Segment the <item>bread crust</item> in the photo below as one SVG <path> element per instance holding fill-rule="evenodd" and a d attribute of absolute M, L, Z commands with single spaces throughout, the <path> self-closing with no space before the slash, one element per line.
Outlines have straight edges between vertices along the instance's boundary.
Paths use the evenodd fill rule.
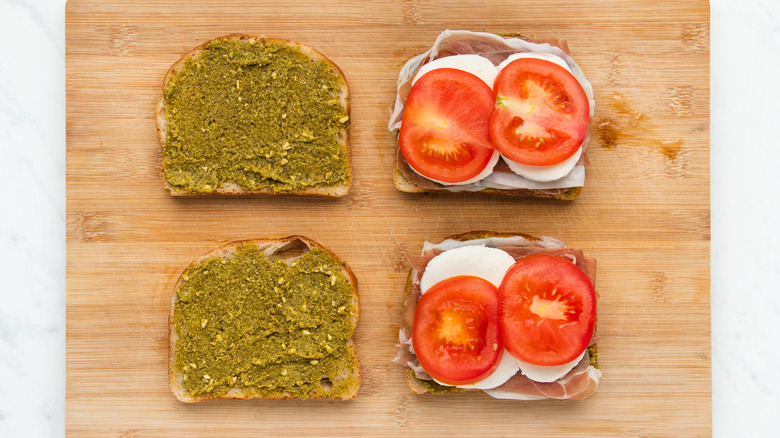
<path fill-rule="evenodd" d="M 170 185 L 165 178 L 164 167 L 160 167 L 160 176 L 164 190 L 174 196 L 206 196 L 214 194 L 227 195 L 305 195 L 323 197 L 342 197 L 349 193 L 352 175 L 350 145 L 349 128 L 345 128 L 339 135 L 339 140 L 345 151 L 345 157 L 347 168 L 347 181 L 339 184 L 318 186 L 290 192 L 279 192 L 266 188 L 255 190 L 247 190 L 232 182 L 227 182 L 210 193 L 192 192 L 178 189 Z M 163 90 L 173 75 L 182 68 L 186 60 L 195 56 L 207 45 L 213 41 L 220 40 L 248 41 L 252 40 L 286 44 L 297 48 L 313 59 L 325 61 L 331 66 L 341 79 L 341 88 L 338 93 L 339 101 L 344 109 L 346 115 L 350 117 L 350 87 L 342 70 L 331 60 L 313 48 L 298 42 L 252 35 L 234 33 L 206 41 L 191 49 L 172 65 L 165 74 L 163 81 Z M 156 106 L 155 115 L 156 130 L 160 144 L 164 148 L 166 144 L 167 125 L 165 96 L 163 92 Z"/>
<path fill-rule="evenodd" d="M 309 238 L 299 235 L 293 235 L 272 239 L 257 239 L 233 241 L 210 251 L 196 259 L 182 271 L 173 289 L 168 320 L 169 343 L 168 356 L 168 374 L 169 386 L 172 392 L 181 402 L 195 402 L 216 399 L 250 399 L 254 398 L 269 399 L 281 399 L 298 398 L 288 393 L 282 392 L 261 396 L 244 391 L 239 388 L 232 389 L 224 395 L 216 396 L 194 396 L 186 391 L 182 384 L 182 376 L 175 370 L 174 365 L 176 345 L 178 338 L 174 326 L 174 313 L 178 289 L 184 281 L 184 274 L 192 267 L 196 266 L 205 261 L 216 257 L 229 258 L 233 256 L 237 248 L 244 244 L 253 244 L 263 251 L 267 257 L 272 257 L 299 242 L 306 246 L 309 250 L 316 248 L 323 250 L 335 259 L 340 260 L 333 252 Z M 340 269 L 349 283 L 352 287 L 352 303 L 355 309 L 355 313 L 352 319 L 351 330 L 349 334 L 348 348 L 354 359 L 355 367 L 345 369 L 339 376 L 354 378 L 355 383 L 347 393 L 335 396 L 325 397 L 316 395 L 309 398 L 326 398 L 350 400 L 357 396 L 359 389 L 361 376 L 359 359 L 355 351 L 353 336 L 358 323 L 360 310 L 356 276 L 346 264 L 342 264 Z"/>

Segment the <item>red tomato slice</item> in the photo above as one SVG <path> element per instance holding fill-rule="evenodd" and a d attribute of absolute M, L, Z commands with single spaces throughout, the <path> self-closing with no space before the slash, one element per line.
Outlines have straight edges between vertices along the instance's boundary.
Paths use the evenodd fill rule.
<path fill-rule="evenodd" d="M 552 366 L 565 364 L 574 360 L 585 350 L 593 333 L 596 314 L 596 295 L 594 287 L 586 274 L 570 261 L 560 256 L 542 254 L 525 257 L 519 260 L 507 272 L 499 289 L 499 312 L 501 337 L 507 350 L 518 359 L 535 365 Z"/>
<path fill-rule="evenodd" d="M 490 138 L 488 125 L 494 102 L 491 88 L 475 75 L 461 70 L 445 68 L 430 71 L 417 80 L 406 100 L 399 136 L 399 142 L 401 153 L 412 168 L 422 175 L 435 180 L 451 183 L 466 181 L 480 174 L 486 167 L 494 151 Z"/>
<path fill-rule="evenodd" d="M 442 281 L 434 285 L 422 296 L 417 305 L 412 332 L 412 340 L 414 351 L 422 367 L 434 378 L 440 382 L 451 385 L 470 384 L 481 380 L 490 375 L 495 369 L 503 351 L 499 336 L 497 290 L 495 286 L 481 278 L 469 276 L 457 276 Z"/>
<path fill-rule="evenodd" d="M 511 62 L 500 71 L 494 83 L 496 105 L 490 121 L 490 134 L 495 147 L 510 160 L 529 165 L 554 165 L 573 155 L 583 142 L 588 127 L 590 107 L 587 95 L 575 77 L 563 67 L 550 61 L 532 58 L 521 58 Z"/>

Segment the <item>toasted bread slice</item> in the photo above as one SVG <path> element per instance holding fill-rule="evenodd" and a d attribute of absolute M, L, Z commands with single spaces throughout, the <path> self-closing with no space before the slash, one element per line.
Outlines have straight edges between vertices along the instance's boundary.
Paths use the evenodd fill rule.
<path fill-rule="evenodd" d="M 454 392 L 480 392 L 484 390 L 462 388 L 440 384 L 427 376 L 418 376 L 417 372 L 409 365 L 408 360 L 416 361 L 412 351 L 402 343 L 399 347 L 399 353 L 394 361 L 406 365 L 405 376 L 410 392 L 417 395 L 424 394 L 433 394 L 437 395 Z M 561 250 L 566 250 L 562 242 L 552 239 L 542 239 L 523 233 L 504 233 L 488 231 L 472 231 L 449 236 L 445 240 L 459 241 L 463 242 L 482 239 L 486 240 L 496 238 L 521 239 L 526 242 L 519 246 L 526 246 L 533 251 L 537 250 L 541 252 Z M 402 331 L 406 331 L 410 337 L 414 312 L 412 308 L 419 298 L 419 285 L 415 285 L 415 277 L 418 273 L 413 266 L 410 271 L 404 292 L 404 320 L 402 324 Z M 587 387 L 572 397 L 578 399 L 587 397 L 595 390 L 600 374 L 597 358 L 597 347 L 595 343 L 588 347 L 588 363 L 582 365 L 591 367 L 595 370 L 589 370 L 588 376 L 594 376 L 595 384 L 591 387 Z M 568 398 L 558 396 L 544 385 L 563 387 L 569 382 L 559 384 L 554 381 L 552 384 L 546 383 L 536 385 L 533 390 L 539 392 L 532 397 L 547 398 Z M 593 282 L 595 275 L 595 260 L 586 258 L 579 262 L 586 267 L 586 271 Z M 487 245 L 502 249 L 518 247 L 517 242 L 507 242 L 506 246 L 495 242 Z M 497 397 L 501 398 L 513 398 L 511 397 Z"/>
<path fill-rule="evenodd" d="M 360 369 L 352 338 L 359 316 L 357 279 L 348 267 L 324 247 L 303 236 L 290 236 L 285 238 L 252 240 L 229 243 L 198 258 L 182 274 L 176 284 L 169 319 L 169 382 L 171 391 L 180 401 L 191 402 L 222 398 L 239 399 L 262 398 L 319 398 L 352 399 L 356 397 L 360 384 Z"/>
<path fill-rule="evenodd" d="M 347 194 L 351 184 L 351 172 L 349 139 L 350 89 L 345 76 L 336 64 L 314 49 L 300 43 L 249 35 L 231 34 L 205 42 L 189 51 L 169 69 L 163 80 L 163 93 L 156 109 L 157 133 L 163 149 L 161 176 L 165 190 L 175 196 L 214 194 L 235 195 L 258 194 L 288 194 L 339 197 Z M 210 66 L 226 67 L 230 73 L 222 79 L 208 79 Z M 225 53 L 225 57 L 209 58 L 209 51 Z M 184 129 L 177 125 L 174 133 L 169 130 L 171 121 L 189 128 Z M 212 87 L 200 87 L 201 82 L 210 83 Z M 287 74 L 293 68 L 301 71 Z"/>

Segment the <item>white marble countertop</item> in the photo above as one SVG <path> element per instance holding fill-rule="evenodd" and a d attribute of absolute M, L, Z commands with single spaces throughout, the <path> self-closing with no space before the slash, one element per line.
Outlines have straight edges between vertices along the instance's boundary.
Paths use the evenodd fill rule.
<path fill-rule="evenodd" d="M 760 188 L 780 186 L 780 79 L 780 0 L 711 1 L 711 133 L 713 430 L 716 436 L 733 437 L 775 436 L 780 427 L 780 346 L 774 335 L 780 332 L 780 250 L 780 205 L 774 195 Z M 0 171 L 11 189 L 5 192 L 11 208 L 0 213 L 0 368 L 0 436 L 64 436 L 65 412 L 65 97 L 64 0 L 0 0 Z M 23 46 L 13 44 L 24 39 Z"/>

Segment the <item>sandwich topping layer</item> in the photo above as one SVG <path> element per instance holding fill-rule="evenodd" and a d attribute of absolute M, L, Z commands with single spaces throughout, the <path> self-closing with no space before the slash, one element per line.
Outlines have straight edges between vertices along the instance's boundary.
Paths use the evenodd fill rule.
<path fill-rule="evenodd" d="M 224 396 L 230 391 L 239 390 L 242 394 L 260 397 L 337 397 L 355 387 L 354 376 L 344 374 L 344 370 L 357 368 L 355 353 L 350 342 L 356 310 L 353 300 L 352 287 L 341 270 L 341 262 L 322 249 L 314 247 L 298 259 L 288 262 L 277 258 L 269 259 L 256 245 L 244 243 L 236 249 L 235 255 L 229 258 L 215 257 L 190 267 L 183 275 L 174 306 L 173 328 L 176 336 L 173 369 L 182 376 L 181 386 L 194 397 L 210 398 Z"/>
<path fill-rule="evenodd" d="M 388 126 L 389 131 L 401 130 L 407 101 L 413 90 L 413 85 L 421 73 L 430 72 L 435 63 L 447 62 L 447 67 L 468 71 L 479 70 L 477 76 L 483 78 L 491 87 L 497 71 L 508 61 L 519 57 L 545 60 L 563 67 L 579 84 L 586 98 L 588 106 L 587 116 L 592 117 L 595 105 L 592 86 L 568 52 L 564 41 L 552 40 L 538 40 L 534 42 L 515 37 L 504 37 L 490 33 L 447 30 L 441 33 L 430 50 L 409 60 L 401 70 L 398 77 L 396 101 Z M 588 161 L 585 153 L 590 133 L 586 132 L 577 156 L 564 163 L 549 165 L 530 166 L 512 162 L 506 157 L 486 168 L 489 172 L 476 181 L 469 180 L 453 185 L 419 173 L 401 152 L 396 155 L 396 168 L 403 178 L 424 191 L 429 190 L 455 192 L 493 190 L 509 191 L 520 190 L 531 190 L 550 195 L 561 195 L 568 196 L 584 185 L 586 165 Z M 474 65 L 471 59 L 476 56 L 481 57 L 493 65 L 496 71 L 486 73 L 482 65 Z"/>
<path fill-rule="evenodd" d="M 445 386 L 440 383 L 424 368 L 416 350 L 412 334 L 417 316 L 417 307 L 430 282 L 425 279 L 433 274 L 436 278 L 452 275 L 475 275 L 490 281 L 484 274 L 494 275 L 493 269 L 487 270 L 478 267 L 479 261 L 474 259 L 470 265 L 466 259 L 459 261 L 460 254 L 474 254 L 500 250 L 514 260 L 529 260 L 540 255 L 561 257 L 568 260 L 593 283 L 595 279 L 595 260 L 585 256 L 582 250 L 567 248 L 563 242 L 547 237 L 536 239 L 529 236 L 496 236 L 486 233 L 475 232 L 453 237 L 436 244 L 426 242 L 420 255 L 410 258 L 411 270 L 404 301 L 404 319 L 399 334 L 399 349 L 394 362 L 407 366 L 407 378 L 413 393 L 440 393 L 470 389 L 481 389 L 493 397 L 529 400 L 549 398 L 562 399 L 585 399 L 597 389 L 601 375 L 596 359 L 597 355 L 596 344 L 599 338 L 595 331 L 591 334 L 587 347 L 578 359 L 568 364 L 566 369 L 536 366 L 521 362 L 519 370 L 501 366 L 488 378 L 474 385 Z M 459 257 L 449 256 L 444 264 L 441 255 L 445 253 L 452 255 L 452 251 L 458 252 Z M 450 272 L 441 272 L 444 267 Z M 490 381 L 490 385 L 482 384 Z"/>
<path fill-rule="evenodd" d="M 333 63 L 304 52 L 298 45 L 284 41 L 261 39 L 224 39 L 210 41 L 174 71 L 165 85 L 163 98 L 166 108 L 167 129 L 163 153 L 163 177 L 174 189 L 197 193 L 213 192 L 227 183 L 236 184 L 246 191 L 269 190 L 276 192 L 295 192 L 311 187 L 349 183 L 348 153 L 343 143 L 349 117 L 340 95 L 346 87 L 343 77 Z"/>

